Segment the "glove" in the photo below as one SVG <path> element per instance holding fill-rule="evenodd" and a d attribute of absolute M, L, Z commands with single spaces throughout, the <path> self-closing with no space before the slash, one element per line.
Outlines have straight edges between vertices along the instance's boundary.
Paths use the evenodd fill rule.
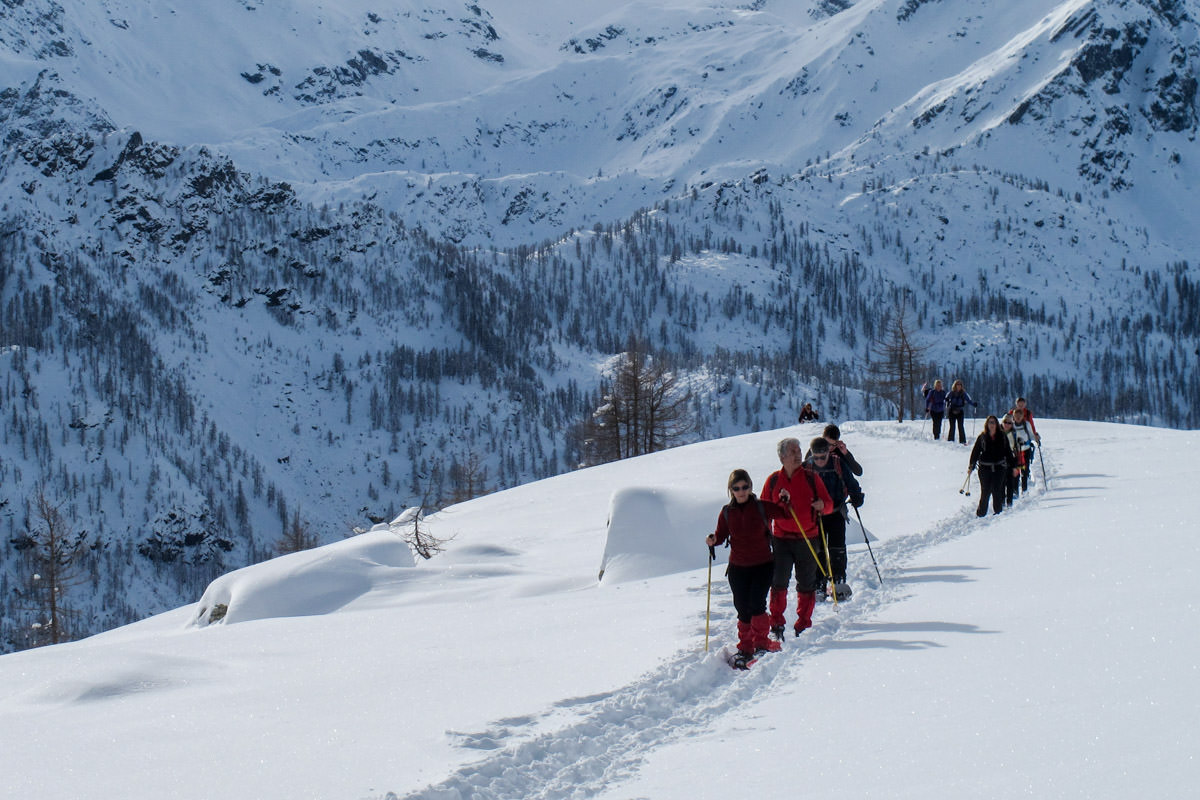
<path fill-rule="evenodd" d="M 860 508 L 865 501 L 865 495 L 862 491 L 851 495 L 850 499 L 851 503 L 854 508 Z"/>

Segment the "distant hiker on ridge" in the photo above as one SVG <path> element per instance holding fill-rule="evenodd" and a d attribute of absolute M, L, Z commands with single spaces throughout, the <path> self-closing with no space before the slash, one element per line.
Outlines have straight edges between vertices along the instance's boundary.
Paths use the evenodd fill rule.
<path fill-rule="evenodd" d="M 949 427 L 947 441 L 954 441 L 955 428 L 957 424 L 959 441 L 963 446 L 967 444 L 964 424 L 965 414 L 965 407 L 968 403 L 977 409 L 979 404 L 967 395 L 962 380 L 955 380 L 950 391 L 946 397 Z"/>
<path fill-rule="evenodd" d="M 921 390 L 925 400 L 926 415 L 932 418 L 932 435 L 935 440 L 940 439 L 942 422 L 945 413 L 946 397 L 947 393 L 940 379 L 936 379 L 930 389 L 926 383 L 922 385 Z"/>
<path fill-rule="evenodd" d="M 817 411 L 813 408 L 811 403 L 805 403 L 800 412 L 798 419 L 798 423 L 804 423 L 812 421 L 817 421 L 819 418 Z"/>

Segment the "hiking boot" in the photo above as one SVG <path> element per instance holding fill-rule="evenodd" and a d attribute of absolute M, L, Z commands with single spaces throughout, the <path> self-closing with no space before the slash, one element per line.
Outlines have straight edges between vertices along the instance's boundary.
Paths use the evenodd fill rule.
<path fill-rule="evenodd" d="M 738 651 L 731 661 L 731 666 L 736 669 L 745 670 L 749 668 L 749 664 L 753 662 L 754 658 L 754 654 Z"/>
<path fill-rule="evenodd" d="M 782 641 L 785 637 L 785 628 L 782 624 L 771 628 L 771 635 L 778 641 Z"/>
<path fill-rule="evenodd" d="M 807 630 L 809 626 L 801 626 L 799 622 L 794 625 L 794 634 L 797 638 L 802 634 L 804 630 Z"/>

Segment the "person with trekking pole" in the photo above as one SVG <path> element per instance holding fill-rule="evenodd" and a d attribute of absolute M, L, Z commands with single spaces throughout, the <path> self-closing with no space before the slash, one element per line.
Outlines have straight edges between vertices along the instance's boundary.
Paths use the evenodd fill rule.
<path fill-rule="evenodd" d="M 925 398 L 925 415 L 932 419 L 932 433 L 934 441 L 940 439 L 943 418 L 945 413 L 947 392 L 945 391 L 943 383 L 940 379 L 936 379 L 931 389 L 927 384 L 923 384 L 921 388 L 922 393 Z"/>
<path fill-rule="evenodd" d="M 854 476 L 859 477 L 863 475 L 863 467 L 854 457 L 841 437 L 840 430 L 837 425 L 831 423 L 826 425 L 821 435 L 829 444 L 830 452 L 840 458 L 843 466 L 848 468 Z M 805 454 L 806 460 L 811 454 L 811 450 Z"/>
<path fill-rule="evenodd" d="M 1001 429 L 1010 448 L 1013 452 L 1017 460 L 1017 465 L 1019 470 L 1024 468 L 1024 455 L 1018 445 L 1017 438 L 1013 430 L 1013 418 L 1011 414 L 1006 414 L 1001 421 Z M 1005 507 L 1011 507 L 1020 494 L 1020 480 L 1019 475 L 1009 475 L 1006 480 L 1005 489 Z"/>
<path fill-rule="evenodd" d="M 1021 492 L 1027 492 L 1033 455 L 1035 447 L 1034 443 L 1036 434 L 1026 419 L 1024 409 L 1016 408 L 1013 412 L 1013 431 L 1017 444 L 1022 456 L 1022 463 L 1020 472 Z"/>
<path fill-rule="evenodd" d="M 955 435 L 955 429 L 957 425 L 959 441 L 963 445 L 967 445 L 967 440 L 964 423 L 966 405 L 970 404 L 977 409 L 979 404 L 967 394 L 961 380 L 955 380 L 950 391 L 946 397 L 947 417 L 949 425 L 947 440 L 953 442 Z"/>
<path fill-rule="evenodd" d="M 1008 415 L 1014 415 L 1017 410 L 1021 410 L 1032 434 L 1035 442 L 1040 448 L 1041 442 L 1041 438 L 1034 423 L 1034 417 L 1032 409 L 1028 407 L 1026 398 L 1018 396 L 1014 402 L 1013 408 L 1009 410 Z"/>
<path fill-rule="evenodd" d="M 820 532 L 819 515 L 832 506 L 833 502 L 824 484 L 802 466 L 802 449 L 798 439 L 789 437 L 780 441 L 776 447 L 782 468 L 771 474 L 764 483 L 763 499 L 782 505 L 789 510 L 789 518 L 772 520 L 772 543 L 774 554 L 774 567 L 769 604 L 771 633 L 779 640 L 784 636 L 788 584 L 793 572 L 796 580 L 797 618 L 792 630 L 797 637 L 811 625 L 815 599 L 814 589 L 818 575 L 827 575 L 827 569 L 817 552 Z"/>
<path fill-rule="evenodd" d="M 1000 514 L 1004 507 L 1005 482 L 1010 474 L 1017 475 L 1019 471 L 1014 453 L 1009 447 L 1007 439 L 1000 429 L 1000 424 L 995 415 L 989 415 L 985 422 L 984 431 L 980 433 L 970 454 L 968 474 L 977 468 L 980 482 L 981 494 L 976 513 L 978 518 L 987 515 L 987 507 L 990 499 L 994 514 Z"/>
<path fill-rule="evenodd" d="M 781 650 L 781 644 L 770 637 L 770 622 L 767 610 L 767 599 L 774 573 L 774 560 L 771 545 L 770 520 L 788 519 L 791 515 L 784 507 L 773 502 L 760 500 L 752 491 L 753 486 L 748 471 L 736 468 L 730 475 L 727 484 L 730 501 L 719 513 L 715 532 L 705 538 L 710 548 L 723 544 L 731 548 L 726 573 L 737 615 L 737 652 L 731 664 L 736 668 L 743 669 L 761 653 Z"/>
<path fill-rule="evenodd" d="M 813 439 L 810 445 L 810 455 L 803 465 L 820 478 L 833 502 L 821 512 L 820 522 L 822 531 L 828 546 L 829 587 L 824 579 L 820 579 L 816 587 L 816 599 L 820 601 L 831 595 L 837 601 L 848 599 L 852 590 L 846 581 L 847 565 L 846 532 L 847 500 L 856 508 L 863 504 L 865 496 L 854 474 L 830 446 L 824 437 Z"/>

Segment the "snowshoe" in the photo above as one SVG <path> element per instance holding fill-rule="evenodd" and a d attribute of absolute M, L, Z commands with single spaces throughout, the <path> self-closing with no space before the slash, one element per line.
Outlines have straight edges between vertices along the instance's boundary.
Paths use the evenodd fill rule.
<path fill-rule="evenodd" d="M 755 663 L 756 659 L 754 654 L 738 651 L 729 661 L 730 666 L 734 669 L 741 670 L 747 670 Z"/>
<path fill-rule="evenodd" d="M 756 649 L 755 656 L 757 657 L 767 653 L 776 652 L 781 651 L 782 647 L 781 643 L 773 639 L 769 639 L 766 644 L 758 646 Z"/>

